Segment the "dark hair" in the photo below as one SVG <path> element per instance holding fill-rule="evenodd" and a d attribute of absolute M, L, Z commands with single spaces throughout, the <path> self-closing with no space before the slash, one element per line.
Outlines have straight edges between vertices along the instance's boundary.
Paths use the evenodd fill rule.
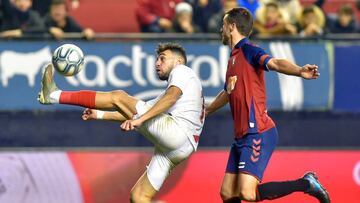
<path fill-rule="evenodd" d="M 184 59 L 184 64 L 188 63 L 187 62 L 187 59 L 185 50 L 181 45 L 177 43 L 168 42 L 166 43 L 160 43 L 157 48 L 156 51 L 157 55 L 158 55 L 163 52 L 167 50 L 170 50 L 171 52 L 176 54 L 180 56 Z"/>
<path fill-rule="evenodd" d="M 338 10 L 338 14 L 353 15 L 354 12 L 351 6 L 352 5 L 346 4 L 342 5 Z"/>
<path fill-rule="evenodd" d="M 310 6 L 305 7 L 302 12 L 303 16 L 304 15 L 311 13 L 315 13 L 315 6 L 314 5 L 310 5 Z"/>
<path fill-rule="evenodd" d="M 266 3 L 265 6 L 265 7 L 269 8 L 267 7 L 276 7 L 274 8 L 279 9 L 279 5 L 275 2 L 268 2 L 270 3 Z"/>
<path fill-rule="evenodd" d="M 227 22 L 231 24 L 234 23 L 236 24 L 236 27 L 239 32 L 240 33 L 245 36 L 248 37 L 251 33 L 253 25 L 253 18 L 249 10 L 243 7 L 238 7 L 240 8 L 234 8 L 227 12 L 226 13 L 227 17 L 226 18 Z"/>

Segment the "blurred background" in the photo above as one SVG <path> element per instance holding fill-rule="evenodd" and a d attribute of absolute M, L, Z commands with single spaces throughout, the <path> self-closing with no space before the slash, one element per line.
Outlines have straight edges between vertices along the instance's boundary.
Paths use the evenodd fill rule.
<path fill-rule="evenodd" d="M 254 14 L 255 22 L 251 40 L 275 57 L 286 58 L 300 65 L 318 64 L 321 76 L 318 80 L 308 81 L 271 72 L 266 73 L 267 93 L 269 114 L 277 124 L 279 135 L 279 144 L 265 173 L 264 181 L 295 179 L 302 176 L 306 171 L 316 171 L 323 185 L 327 188 L 334 203 L 360 203 L 360 79 L 360 36 L 358 28 L 360 3 L 356 0 L 134 0 L 52 0 L 0 0 L 0 203 L 101 203 L 128 202 L 131 187 L 145 170 L 153 152 L 151 143 L 135 132 L 124 133 L 119 130 L 119 123 L 100 121 L 85 122 L 80 119 L 83 109 L 69 106 L 41 106 L 37 101 L 43 65 L 51 61 L 52 52 L 59 46 L 66 43 L 72 43 L 80 46 L 85 55 L 85 68 L 77 75 L 72 77 L 54 76 L 59 87 L 66 90 L 87 89 L 105 91 L 120 89 L 145 100 L 155 97 L 166 85 L 157 78 L 154 68 L 155 57 L 154 49 L 159 42 L 172 41 L 181 43 L 187 50 L 188 64 L 201 78 L 207 102 L 211 101 L 223 87 L 226 66 L 230 50 L 220 42 L 219 35 L 223 14 L 229 9 L 239 6 L 247 7 Z M 230 108 L 226 107 L 206 120 L 198 151 L 173 171 L 154 201 L 163 203 L 194 202 L 221 202 L 219 191 L 227 160 L 229 146 L 233 140 L 232 122 Z M 317 201 L 300 193 L 270 202 L 281 203 L 316 203 Z"/>

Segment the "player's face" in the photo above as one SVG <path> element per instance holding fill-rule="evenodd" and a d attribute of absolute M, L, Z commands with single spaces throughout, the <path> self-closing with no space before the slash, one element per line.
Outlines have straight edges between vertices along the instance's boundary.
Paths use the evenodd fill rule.
<path fill-rule="evenodd" d="M 226 19 L 227 15 L 225 15 L 223 19 L 223 25 L 221 29 L 222 43 L 225 45 L 229 45 L 230 43 L 230 33 L 229 24 Z"/>
<path fill-rule="evenodd" d="M 177 64 L 176 55 L 174 54 L 169 50 L 166 50 L 162 52 L 157 56 L 156 65 L 156 71 L 158 76 L 160 80 L 167 80 L 171 71 L 176 64 Z"/>

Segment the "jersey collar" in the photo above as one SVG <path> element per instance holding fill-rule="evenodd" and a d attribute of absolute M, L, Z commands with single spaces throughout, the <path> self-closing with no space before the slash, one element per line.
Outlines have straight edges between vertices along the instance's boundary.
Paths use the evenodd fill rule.
<path fill-rule="evenodd" d="M 230 56 L 231 56 L 235 55 L 238 51 L 245 43 L 249 42 L 248 38 L 244 38 L 242 39 L 235 45 L 233 50 L 231 51 Z"/>
<path fill-rule="evenodd" d="M 238 49 L 250 40 L 248 38 L 244 38 L 242 39 L 235 45 L 234 49 Z"/>

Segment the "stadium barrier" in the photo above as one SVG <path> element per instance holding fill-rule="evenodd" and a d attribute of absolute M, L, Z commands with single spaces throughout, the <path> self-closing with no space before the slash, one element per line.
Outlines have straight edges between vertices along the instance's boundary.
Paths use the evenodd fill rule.
<path fill-rule="evenodd" d="M 152 146 L 152 144 L 142 136 L 134 132 L 125 133 L 120 130 L 119 123 L 103 121 L 88 121 L 86 122 L 81 119 L 82 107 L 77 110 L 68 111 L 12 111 L 0 112 L 0 148 L 10 150 L 26 147 L 29 148 L 33 147 L 42 148 L 50 147 L 54 148 L 59 147 L 141 147 Z M 360 130 L 360 114 L 356 113 L 320 112 L 290 112 L 272 111 L 268 113 L 276 122 L 279 134 L 279 139 L 278 146 L 282 147 L 340 149 L 360 149 L 360 138 L 359 134 Z M 200 142 L 200 148 L 205 147 L 220 147 L 229 146 L 233 141 L 233 126 L 231 113 L 227 111 L 216 113 L 206 119 Z"/>

